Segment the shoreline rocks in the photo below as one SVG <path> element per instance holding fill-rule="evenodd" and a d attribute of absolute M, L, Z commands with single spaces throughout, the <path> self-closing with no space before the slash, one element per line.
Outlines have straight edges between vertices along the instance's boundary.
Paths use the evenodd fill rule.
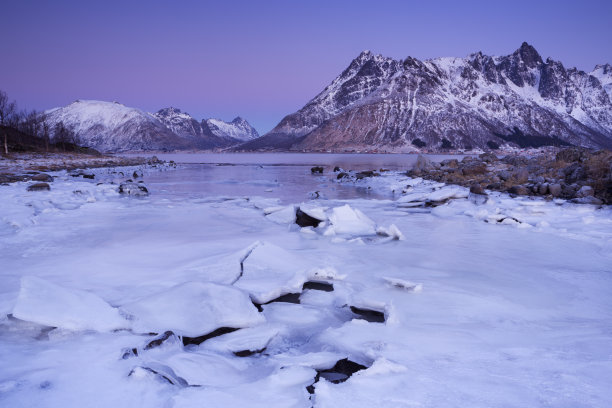
<path fill-rule="evenodd" d="M 414 167 L 406 175 L 413 177 L 420 177 L 448 184 L 455 184 L 467 187 L 475 194 L 482 194 L 485 189 L 506 192 L 513 195 L 543 196 L 549 198 L 562 198 L 577 203 L 600 204 L 612 204 L 612 152 L 604 150 L 594 151 L 582 148 L 566 148 L 555 153 L 547 152 L 529 157 L 514 154 L 498 157 L 491 153 L 484 153 L 476 157 L 465 156 L 461 161 L 454 159 L 445 160 L 436 164 L 423 156 L 419 157 Z"/>

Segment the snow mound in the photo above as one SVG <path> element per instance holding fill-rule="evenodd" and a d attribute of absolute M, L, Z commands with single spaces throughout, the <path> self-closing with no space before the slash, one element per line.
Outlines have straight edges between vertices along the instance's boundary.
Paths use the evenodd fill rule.
<path fill-rule="evenodd" d="M 17 301 L 12 313 L 16 318 L 48 326 L 52 326 L 72 330 L 94 330 L 103 332 L 128 327 L 129 323 L 121 317 L 117 309 L 113 308 L 101 298 L 94 294 L 86 291 L 68 289 L 34 276 L 24 276 L 21 280 L 21 286 Z"/>
<path fill-rule="evenodd" d="M 137 332 L 155 332 L 159 333 L 170 330 L 178 335 L 194 337 L 209 333 L 218 328 L 225 327 L 240 328 L 253 326 L 265 322 L 264 318 L 257 310 L 251 302 L 247 294 L 234 287 L 215 283 L 193 282 L 188 282 L 173 287 L 165 291 L 122 306 L 122 310 L 133 317 L 132 328 Z"/>

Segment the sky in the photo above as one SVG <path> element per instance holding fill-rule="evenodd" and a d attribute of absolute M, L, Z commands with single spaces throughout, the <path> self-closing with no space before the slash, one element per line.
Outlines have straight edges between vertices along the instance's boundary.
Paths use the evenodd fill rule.
<path fill-rule="evenodd" d="M 354 1 L 194 1 L 0 0 L 0 88 L 23 109 L 45 110 L 81 99 L 116 101 L 151 112 L 170 106 L 183 110 L 198 120 L 213 117 L 229 121 L 238 115 L 244 117 L 262 134 L 270 130 L 286 115 L 299 109 L 328 85 L 363 49 L 401 60 L 408 56 L 424 59 L 445 56 L 462 57 L 478 51 L 491 55 L 508 55 L 526 41 L 535 47 L 544 58 L 549 57 L 588 72 L 597 64 L 612 62 L 612 0 L 558 1 L 471 1 L 439 0 L 430 2 L 404 0 Z"/>

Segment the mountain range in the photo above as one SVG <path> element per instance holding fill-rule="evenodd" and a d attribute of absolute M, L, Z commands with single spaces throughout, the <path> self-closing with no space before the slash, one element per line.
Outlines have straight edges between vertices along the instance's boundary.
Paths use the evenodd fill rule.
<path fill-rule="evenodd" d="M 439 58 L 423 61 L 410 57 L 403 60 L 396 60 L 364 51 L 325 89 L 298 111 L 287 116 L 268 134 L 237 147 L 242 150 L 352 151 L 384 151 L 395 152 L 421 150 L 439 151 L 449 149 L 496 148 L 500 146 L 533 147 L 548 145 L 576 145 L 598 148 L 612 148 L 612 66 L 599 64 L 590 74 L 574 68 L 565 68 L 562 63 L 549 58 L 544 61 L 534 47 L 524 42 L 514 53 L 504 56 L 488 56 L 478 52 L 463 58 Z"/>
<path fill-rule="evenodd" d="M 239 117 L 230 122 L 214 119 L 198 121 L 176 108 L 164 108 L 153 114 L 134 108 L 128 107 L 116 102 L 78 100 L 64 107 L 52 109 L 45 112 L 45 119 L 52 130 L 52 140 L 54 139 L 53 128 L 60 122 L 73 131 L 76 137 L 78 144 L 105 152 L 139 151 L 146 150 L 184 150 L 226 148 L 259 137 L 257 131 L 245 120 Z"/>
<path fill-rule="evenodd" d="M 477 52 L 462 58 L 445 57 L 421 61 L 413 57 L 397 60 L 364 51 L 329 85 L 301 109 L 283 118 L 274 129 L 261 137 L 247 121 L 239 117 L 230 122 L 214 119 L 199 121 L 173 107 L 149 113 L 114 102 L 88 101 L 79 100 L 65 107 L 50 110 L 44 113 L 51 127 L 60 122 L 74 130 L 80 144 L 106 152 L 146 150 L 232 149 L 242 151 L 288 150 L 293 151 L 380 152 L 441 151 L 456 149 L 496 149 L 500 147 L 579 146 L 595 148 L 612 148 L 612 68 L 610 64 L 598 65 L 589 73 L 573 68 L 566 68 L 561 62 L 542 58 L 533 46 L 523 43 L 515 52 L 505 56 L 490 56 Z"/>

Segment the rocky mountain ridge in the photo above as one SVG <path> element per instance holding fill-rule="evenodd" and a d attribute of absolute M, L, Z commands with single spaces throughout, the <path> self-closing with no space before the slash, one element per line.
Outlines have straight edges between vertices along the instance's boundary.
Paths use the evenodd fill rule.
<path fill-rule="evenodd" d="M 463 58 L 439 58 L 423 61 L 410 57 L 400 61 L 364 51 L 326 88 L 300 110 L 285 117 L 272 131 L 258 139 L 238 147 L 244 150 L 264 150 L 285 149 L 309 151 L 386 151 L 395 152 L 421 150 L 436 151 L 455 149 L 494 149 L 500 146 L 517 147 L 536 147 L 544 145 L 598 147 L 612 147 L 612 69 L 609 64 L 597 66 L 593 72 L 586 73 L 575 68 L 565 68 L 562 63 L 551 59 L 544 61 L 534 47 L 524 42 L 519 49 L 507 56 L 488 56 L 478 52 Z"/>
<path fill-rule="evenodd" d="M 112 152 L 154 150 L 181 150 L 225 148 L 258 137 L 258 133 L 245 119 L 237 118 L 230 122 L 226 122 L 216 119 L 203 120 L 199 122 L 187 114 L 174 107 L 162 109 L 153 114 L 115 102 L 78 100 L 64 107 L 52 109 L 45 112 L 45 121 L 50 125 L 52 141 L 56 136 L 53 130 L 60 122 L 72 131 L 78 144 L 104 152 Z"/>

